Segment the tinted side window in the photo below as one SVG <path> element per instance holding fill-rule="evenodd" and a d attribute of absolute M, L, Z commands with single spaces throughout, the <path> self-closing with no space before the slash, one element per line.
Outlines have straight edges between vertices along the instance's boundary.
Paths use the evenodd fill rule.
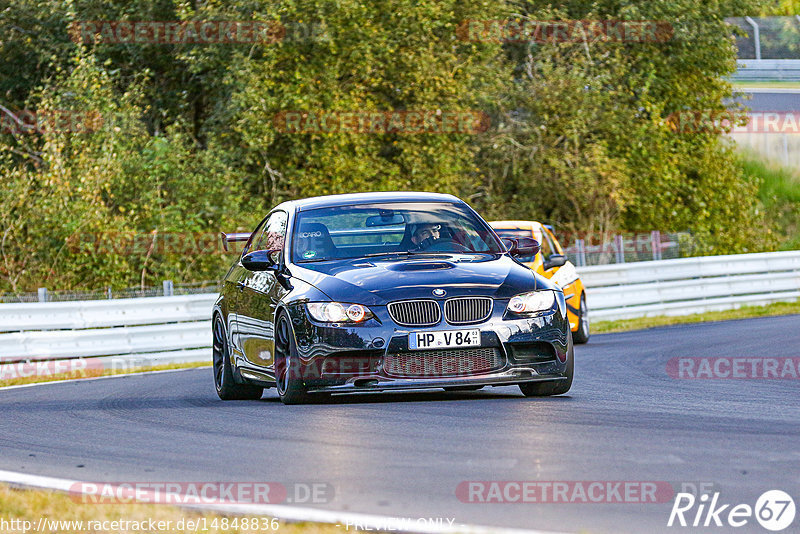
<path fill-rule="evenodd" d="M 551 239 L 546 230 L 542 230 L 542 239 L 540 245 L 542 254 L 545 259 L 555 252 L 555 249 L 552 243 Z"/>
<path fill-rule="evenodd" d="M 560 254 L 559 250 L 559 246 L 557 245 L 557 241 L 553 233 L 549 230 L 545 228 L 544 232 L 550 245 L 552 249 L 552 252 L 556 254 Z"/>
<path fill-rule="evenodd" d="M 278 211 L 269 216 L 265 224 L 261 233 L 254 244 L 253 250 L 273 250 L 278 251 L 273 260 L 277 262 L 281 257 L 285 241 L 288 216 L 286 212 Z"/>
<path fill-rule="evenodd" d="M 261 222 L 253 232 L 250 239 L 246 244 L 243 250 L 242 255 L 243 256 L 250 252 L 255 250 L 259 250 L 256 246 L 264 229 L 266 225 L 267 220 L 266 219 Z"/>

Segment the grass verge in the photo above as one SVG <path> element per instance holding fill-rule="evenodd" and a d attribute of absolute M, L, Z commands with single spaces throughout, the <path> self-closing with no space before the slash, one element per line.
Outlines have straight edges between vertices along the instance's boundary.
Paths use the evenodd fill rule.
<path fill-rule="evenodd" d="M 662 326 L 740 319 L 781 315 L 800 314 L 800 301 L 795 302 L 777 303 L 765 306 L 744 306 L 740 308 L 731 310 L 711 312 L 681 316 L 666 316 L 648 317 L 609 321 L 594 321 L 591 325 L 592 334 L 610 333 L 644 329 Z"/>
<path fill-rule="evenodd" d="M 72 379 L 89 378 L 156 371 L 205 367 L 210 366 L 210 362 L 188 362 L 190 363 L 168 364 L 153 366 L 146 366 L 121 369 L 88 369 L 65 373 L 52 374 L 37 376 L 32 376 L 18 377 L 7 379 L 0 379 L 0 387 L 45 382 L 59 381 Z"/>
<path fill-rule="evenodd" d="M 759 184 L 759 196 L 768 218 L 768 223 L 780 250 L 793 250 L 800 249 L 800 174 L 797 170 L 784 167 L 767 161 L 750 151 L 743 151 L 740 160 L 744 174 L 756 179 Z"/>
<path fill-rule="evenodd" d="M 247 528 L 243 528 L 245 516 L 229 516 L 186 509 L 163 504 L 95 504 L 76 502 L 68 494 L 39 489 L 17 489 L 5 484 L 0 484 L 0 527 L 4 533 L 42 532 L 72 534 L 91 532 L 172 533 L 194 532 L 215 533 L 255 533 L 276 532 L 292 534 L 298 533 L 329 534 L 343 530 L 332 525 L 307 523 L 288 524 L 281 522 L 273 522 L 269 517 L 258 517 L 255 528 L 251 528 L 253 517 L 247 517 Z"/>
<path fill-rule="evenodd" d="M 781 88 L 792 89 L 800 89 L 800 82 L 792 81 L 737 81 L 732 84 L 735 89 L 740 90 L 748 88 L 783 89 Z"/>

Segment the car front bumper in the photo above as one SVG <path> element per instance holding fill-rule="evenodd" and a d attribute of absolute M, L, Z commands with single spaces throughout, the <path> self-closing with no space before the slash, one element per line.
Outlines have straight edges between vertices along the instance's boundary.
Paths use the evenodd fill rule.
<path fill-rule="evenodd" d="M 410 328 L 397 325 L 391 320 L 385 307 L 373 307 L 376 318 L 358 326 L 332 325 L 316 323 L 309 318 L 301 304 L 290 309 L 294 328 L 298 355 L 303 367 L 302 375 L 309 392 L 347 393 L 458 387 L 511 385 L 527 382 L 556 381 L 565 380 L 569 343 L 569 325 L 563 300 L 551 310 L 535 316 L 522 318 L 508 316 L 505 301 L 496 300 L 490 319 L 480 324 L 455 326 L 444 323 L 424 328 Z M 493 349 L 501 360 L 490 370 L 475 372 L 451 373 L 446 376 L 438 376 L 434 373 L 426 373 L 422 376 L 403 376 L 387 371 L 387 356 L 413 357 L 423 352 L 408 349 L 409 334 L 427 331 L 453 331 L 479 328 L 481 336 L 481 349 Z M 424 352 L 434 356 L 438 351 L 432 350 Z M 447 349 L 455 353 L 460 349 Z"/>

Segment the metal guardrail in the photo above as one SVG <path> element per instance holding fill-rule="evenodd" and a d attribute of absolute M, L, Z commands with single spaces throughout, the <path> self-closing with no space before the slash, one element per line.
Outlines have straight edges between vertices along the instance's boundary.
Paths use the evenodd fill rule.
<path fill-rule="evenodd" d="M 738 81 L 796 81 L 800 80 L 800 60 L 794 59 L 773 59 L 767 60 L 741 59 L 737 61 L 737 71 L 732 75 L 732 79 Z"/>
<path fill-rule="evenodd" d="M 131 299 L 38 303 L 0 304 L 0 363 L 94 357 L 112 357 L 156 360 L 160 363 L 210 360 L 211 332 L 210 310 L 217 295 L 211 294 L 165 297 L 135 298 Z"/>
<path fill-rule="evenodd" d="M 587 301 L 592 319 L 608 320 L 661 315 L 683 315 L 735 308 L 744 305 L 763 305 L 783 301 L 793 301 L 800 298 L 800 251 L 763 253 L 687 258 L 658 261 L 585 267 L 577 269 L 587 289 Z"/>
<path fill-rule="evenodd" d="M 82 358 L 113 367 L 125 367 L 127 362 L 169 363 L 191 361 L 210 361 L 211 332 L 210 313 L 216 294 L 211 294 L 91 301 L 0 304 L 0 379 L 5 370 L 22 362 L 42 362 Z M 586 288 L 591 319 L 616 319 L 660 315 L 680 315 L 732 308 L 747 304 L 764 304 L 800 299 L 800 251 L 701 257 L 582 267 L 578 269 Z"/>

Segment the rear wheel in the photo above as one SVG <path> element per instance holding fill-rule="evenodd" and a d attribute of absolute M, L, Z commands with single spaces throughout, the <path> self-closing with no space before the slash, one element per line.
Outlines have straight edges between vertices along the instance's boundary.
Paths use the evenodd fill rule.
<path fill-rule="evenodd" d="M 260 399 L 263 393 L 263 388 L 247 384 L 238 384 L 235 380 L 230 360 L 230 354 L 225 325 L 220 315 L 216 315 L 213 322 L 213 347 L 212 351 L 214 380 L 216 392 L 221 400 L 255 400 Z"/>
<path fill-rule="evenodd" d="M 298 356 L 292 328 L 286 312 L 281 312 L 275 325 L 275 371 L 277 391 L 282 402 L 287 405 L 308 403 L 311 399 L 302 380 L 301 371 L 301 363 Z"/>
<path fill-rule="evenodd" d="M 589 330 L 588 308 L 586 302 L 585 293 L 581 295 L 580 304 L 578 312 L 579 321 L 577 330 L 573 334 L 573 341 L 577 344 L 584 344 L 588 342 L 590 333 Z"/>
<path fill-rule="evenodd" d="M 566 380 L 555 381 L 551 382 L 530 382 L 519 384 L 519 388 L 526 397 L 533 397 L 557 395 L 563 394 L 569 391 L 572 384 L 574 372 L 574 352 L 573 347 L 572 336 L 571 334 L 568 343 L 567 357 L 565 374 Z"/>

